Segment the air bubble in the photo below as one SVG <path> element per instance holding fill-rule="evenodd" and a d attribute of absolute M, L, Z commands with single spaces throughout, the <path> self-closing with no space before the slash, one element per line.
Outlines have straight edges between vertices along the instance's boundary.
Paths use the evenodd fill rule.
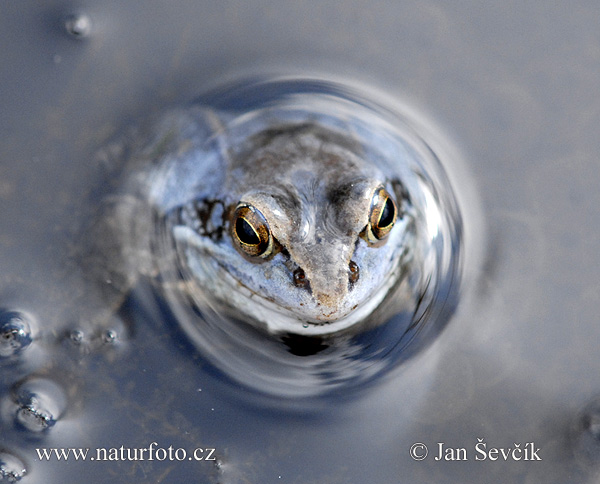
<path fill-rule="evenodd" d="M 0 482 L 8 482 L 10 483 L 18 481 L 26 475 L 27 469 L 23 461 L 11 453 L 6 451 L 0 450 Z"/>
<path fill-rule="evenodd" d="M 70 332 L 68 336 L 72 344 L 76 345 L 80 345 L 84 344 L 85 340 L 85 335 L 83 331 L 75 329 Z"/>
<path fill-rule="evenodd" d="M 63 337 L 64 342 L 81 356 L 89 355 L 92 350 L 92 342 L 90 338 L 86 332 L 79 328 L 75 328 L 66 332 Z"/>
<path fill-rule="evenodd" d="M 0 359 L 12 357 L 19 354 L 31 344 L 32 338 L 31 326 L 29 322 L 31 318 L 20 312 L 16 311 L 0 311 Z"/>
<path fill-rule="evenodd" d="M 42 432 L 54 426 L 63 414 L 66 408 L 66 397 L 64 391 L 59 385 L 52 381 L 44 378 L 33 378 L 22 383 L 16 387 L 13 393 L 14 406 L 14 415 L 16 423 L 27 430 L 34 432 Z"/>
<path fill-rule="evenodd" d="M 107 330 L 102 334 L 102 339 L 105 344 L 113 344 L 117 342 L 118 340 L 118 335 L 116 331 L 112 330 Z"/>
<path fill-rule="evenodd" d="M 79 13 L 70 15 L 66 18 L 64 23 L 67 34 L 74 38 L 79 39 L 83 39 L 89 36 L 91 32 L 92 26 L 91 22 L 90 17 L 84 14 Z"/>

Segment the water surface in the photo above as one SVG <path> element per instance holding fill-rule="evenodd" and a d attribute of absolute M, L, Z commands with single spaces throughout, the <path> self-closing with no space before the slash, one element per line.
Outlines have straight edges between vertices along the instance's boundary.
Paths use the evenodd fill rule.
<path fill-rule="evenodd" d="M 0 165 L 0 308 L 24 314 L 29 330 L 10 329 L 15 344 L 1 362 L 0 459 L 14 470 L 29 469 L 22 482 L 104 482 L 263 482 L 267 483 L 462 482 L 485 478 L 492 482 L 594 482 L 598 475 L 595 397 L 600 393 L 597 271 L 599 122 L 599 7 L 594 3 L 561 6 L 481 5 L 466 1 L 451 7 L 433 2 L 347 3 L 342 11 L 335 3 L 182 4 L 177 8 L 150 2 L 143 11 L 126 3 L 79 3 L 92 24 L 88 35 L 75 35 L 64 26 L 73 4 L 56 1 L 41 7 L 34 2 L 3 8 L 1 68 Z M 132 297 L 101 331 L 87 325 L 79 302 L 88 297 L 86 273 L 78 273 L 71 256 L 78 245 L 78 228 L 91 220 L 95 208 L 86 202 L 114 187 L 101 185 L 115 175 L 96 151 L 126 129 L 173 106 L 187 103 L 209 88 L 244 74 L 263 74 L 268 71 L 300 76 L 319 75 L 365 83 L 391 95 L 447 134 L 464 165 L 449 171 L 456 184 L 476 193 L 456 194 L 477 203 L 482 218 L 475 223 L 485 258 L 466 275 L 475 288 L 460 303 L 446 330 L 427 348 L 352 398 L 327 397 L 284 408 L 226 380 L 206 363 L 177 326 L 150 316 L 165 310 L 152 298 L 141 305 Z M 160 448 L 214 448 L 217 461 L 39 461 L 35 448 L 147 448 L 153 441 Z M 543 461 L 475 461 L 478 438 L 492 447 L 511 448 L 533 442 Z M 466 462 L 435 460 L 439 442 L 468 451 Z M 413 460 L 408 452 L 415 442 L 426 443 L 431 454 L 423 461 Z M 148 292 L 141 280 L 135 290 L 141 297 Z"/>

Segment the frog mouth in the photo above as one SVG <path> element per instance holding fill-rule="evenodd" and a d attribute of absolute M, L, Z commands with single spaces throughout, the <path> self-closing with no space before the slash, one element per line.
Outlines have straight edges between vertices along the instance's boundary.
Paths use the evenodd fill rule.
<path fill-rule="evenodd" d="M 394 271 L 381 283 L 380 287 L 366 298 L 344 307 L 331 307 L 321 304 L 310 297 L 302 304 L 298 306 L 285 305 L 272 298 L 266 297 L 241 282 L 223 267 L 221 276 L 224 283 L 235 290 L 226 301 L 221 301 L 238 313 L 242 313 L 251 318 L 270 333 L 277 334 L 287 333 L 311 336 L 325 336 L 344 331 L 362 322 L 370 323 L 370 316 L 388 295 L 398 281 L 398 275 Z"/>
<path fill-rule="evenodd" d="M 241 310 L 264 327 L 271 333 L 292 333 L 303 334 L 308 336 L 325 335 L 345 330 L 366 318 L 379 304 L 386 294 L 386 290 L 381 292 L 381 296 L 372 298 L 364 303 L 355 305 L 343 313 L 337 308 L 323 310 L 321 305 L 315 304 L 312 308 L 302 307 L 305 311 L 298 311 L 298 308 L 285 306 L 271 299 L 258 294 L 229 275 L 232 284 L 238 283 L 238 295 L 235 299 L 236 312 Z"/>

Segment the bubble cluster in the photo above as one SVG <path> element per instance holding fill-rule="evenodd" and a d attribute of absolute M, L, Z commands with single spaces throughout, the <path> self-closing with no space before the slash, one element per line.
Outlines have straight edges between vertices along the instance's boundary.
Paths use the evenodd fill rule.
<path fill-rule="evenodd" d="M 62 336 L 62 342 L 80 356 L 85 356 L 91 354 L 92 352 L 120 348 L 126 332 L 124 326 L 120 323 L 115 323 L 108 327 L 104 327 L 93 330 L 85 329 L 82 327 L 74 327 L 64 332 Z"/>

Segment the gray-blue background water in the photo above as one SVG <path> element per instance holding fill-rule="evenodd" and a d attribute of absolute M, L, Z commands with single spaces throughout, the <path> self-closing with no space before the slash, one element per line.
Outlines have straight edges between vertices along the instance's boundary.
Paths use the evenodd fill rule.
<path fill-rule="evenodd" d="M 24 311 L 31 319 L 33 340 L 18 359 L 1 362 L 0 450 L 23 461 L 29 472 L 22 482 L 172 482 L 273 483 L 520 482 L 593 482 L 599 477 L 598 411 L 593 403 L 600 392 L 598 250 L 600 79 L 600 7 L 593 3 L 527 6 L 520 3 L 432 2 L 261 2 L 144 2 L 144 7 L 128 2 L 5 2 L 0 10 L 0 308 Z M 466 173 L 465 190 L 476 189 L 472 200 L 481 215 L 474 228 L 482 233 L 482 272 L 444 331 L 431 346 L 353 398 L 306 402 L 306 410 L 265 400 L 225 380 L 201 359 L 175 325 L 161 324 L 149 309 L 126 303 L 113 325 L 119 341 L 110 345 L 110 334 L 75 333 L 78 307 L 70 307 L 87 291 L 64 269 L 78 241 L 77 232 L 94 211 L 89 201 L 103 192 L 109 169 L 95 153 L 129 126 L 176 105 L 190 102 L 206 89 L 241 76 L 276 72 L 294 76 L 318 75 L 364 83 L 398 98 L 440 127 L 460 153 Z M 35 448 L 144 448 L 155 442 L 161 448 L 214 448 L 218 461 L 39 461 Z M 26 384 L 32 376 L 58 383 L 59 388 L 41 389 L 57 417 L 56 424 L 42 433 L 30 430 L 15 417 L 15 406 L 27 406 Z M 521 460 L 476 460 L 478 438 L 490 448 L 538 448 L 541 461 Z M 84 39 L 66 33 L 65 17 L 80 11 L 89 17 L 92 29 Z M 435 460 L 439 443 L 466 450 L 467 461 Z M 431 454 L 423 461 L 412 460 L 409 451 L 416 442 L 426 443 Z"/>

